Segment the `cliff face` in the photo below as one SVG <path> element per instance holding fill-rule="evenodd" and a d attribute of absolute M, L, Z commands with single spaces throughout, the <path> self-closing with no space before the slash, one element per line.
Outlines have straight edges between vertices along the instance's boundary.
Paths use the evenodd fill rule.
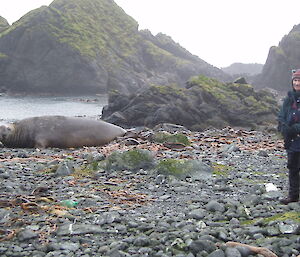
<path fill-rule="evenodd" d="M 263 68 L 262 73 L 258 77 L 254 83 L 258 87 L 269 87 L 275 89 L 279 91 L 286 91 L 290 89 L 291 75 L 293 69 L 300 69 L 300 24 L 293 27 L 293 28 L 288 35 L 285 35 L 277 47 L 275 46 L 271 47 L 268 56 L 266 63 Z"/>
<path fill-rule="evenodd" d="M 56 0 L 48 7 L 42 7 L 30 12 L 11 26 L 4 29 L 0 34 L 0 88 L 6 89 L 10 92 L 45 93 L 56 94 L 77 94 L 104 93 L 115 88 L 124 93 L 129 93 L 151 84 L 175 84 L 183 86 L 190 76 L 201 74 L 217 78 L 223 81 L 230 80 L 230 76 L 188 52 L 166 35 L 160 34 L 154 36 L 148 31 L 139 31 L 137 22 L 129 16 L 111 0 Z"/>

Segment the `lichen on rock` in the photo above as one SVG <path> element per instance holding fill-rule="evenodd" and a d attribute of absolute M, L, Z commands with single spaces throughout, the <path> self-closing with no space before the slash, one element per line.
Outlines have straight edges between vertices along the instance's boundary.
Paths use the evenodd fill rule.
<path fill-rule="evenodd" d="M 212 176 L 212 168 L 206 164 L 198 160 L 175 159 L 164 159 L 159 161 L 156 167 L 157 172 L 161 174 L 167 175 L 171 175 L 176 177 L 181 178 L 191 177 L 195 179 L 206 179 Z"/>
<path fill-rule="evenodd" d="M 154 166 L 154 158 L 151 152 L 147 150 L 141 149 L 132 149 L 134 150 L 129 150 L 124 152 L 118 151 L 113 152 L 107 159 L 106 162 L 106 169 L 109 170 L 127 170 L 136 171 L 140 169 L 151 168 Z"/>

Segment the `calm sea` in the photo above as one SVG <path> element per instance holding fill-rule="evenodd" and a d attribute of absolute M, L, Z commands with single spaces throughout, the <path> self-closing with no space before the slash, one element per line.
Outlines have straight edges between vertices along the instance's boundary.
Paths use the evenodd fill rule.
<path fill-rule="evenodd" d="M 100 116 L 102 111 L 103 106 L 107 104 L 107 95 L 96 95 L 98 96 L 84 97 L 18 97 L 0 96 L 0 124 L 11 122 L 25 118 L 36 116 L 51 115 L 78 116 L 86 116 L 91 117 Z"/>

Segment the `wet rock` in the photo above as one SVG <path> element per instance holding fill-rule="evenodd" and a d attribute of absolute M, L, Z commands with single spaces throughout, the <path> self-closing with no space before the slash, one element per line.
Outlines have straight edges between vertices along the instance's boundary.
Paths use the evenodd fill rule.
<path fill-rule="evenodd" d="M 57 169 L 55 173 L 54 172 L 54 176 L 60 177 L 63 176 L 68 176 L 74 173 L 74 169 L 73 165 L 69 162 L 64 162 L 60 164 Z"/>
<path fill-rule="evenodd" d="M 196 210 L 192 210 L 189 214 L 188 212 L 188 217 L 198 220 L 199 220 L 203 219 L 206 215 L 206 214 L 205 210 L 201 209 L 194 209 Z"/>
<path fill-rule="evenodd" d="M 210 253 L 216 250 L 216 247 L 213 242 L 206 240 L 195 240 L 197 241 L 193 241 L 189 246 L 190 251 L 194 254 L 200 253 L 201 251 L 205 251 L 209 253 Z"/>
<path fill-rule="evenodd" d="M 133 149 L 135 150 L 131 150 L 123 152 L 117 152 L 119 151 L 114 152 L 107 158 L 106 169 L 111 170 L 109 171 L 116 170 L 127 170 L 136 171 L 140 169 L 149 169 L 153 167 L 154 165 L 154 159 L 152 154 L 150 151 L 141 149 Z"/>
<path fill-rule="evenodd" d="M 227 249 L 226 247 L 225 253 L 226 257 L 242 257 L 242 256 L 239 250 L 235 248 L 229 247 Z"/>
<path fill-rule="evenodd" d="M 39 237 L 38 236 L 38 234 L 34 231 L 29 229 L 26 229 L 22 230 L 20 233 L 19 231 L 18 238 L 21 241 L 25 241 Z"/>
<path fill-rule="evenodd" d="M 106 231 L 99 226 L 98 226 L 87 224 L 68 224 L 60 227 L 57 232 L 57 235 L 62 236 L 77 235 L 92 234 L 103 233 Z"/>
<path fill-rule="evenodd" d="M 206 206 L 206 210 L 216 212 L 216 211 L 220 212 L 224 212 L 225 210 L 224 204 L 218 202 L 218 201 L 213 200 L 209 202 Z"/>
<path fill-rule="evenodd" d="M 225 257 L 225 254 L 223 250 L 219 249 L 217 250 L 216 250 L 209 254 L 207 257 Z"/>

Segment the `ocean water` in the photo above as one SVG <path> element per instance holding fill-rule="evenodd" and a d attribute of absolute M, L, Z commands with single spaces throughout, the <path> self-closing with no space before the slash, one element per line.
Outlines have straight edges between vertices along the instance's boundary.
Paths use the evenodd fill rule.
<path fill-rule="evenodd" d="M 27 96 L 20 97 L 0 96 L 0 124 L 8 123 L 30 117 L 48 115 L 80 116 L 95 117 L 100 116 L 102 111 L 103 106 L 107 105 L 107 95 L 96 95 L 98 96 L 70 97 L 31 97 Z"/>

